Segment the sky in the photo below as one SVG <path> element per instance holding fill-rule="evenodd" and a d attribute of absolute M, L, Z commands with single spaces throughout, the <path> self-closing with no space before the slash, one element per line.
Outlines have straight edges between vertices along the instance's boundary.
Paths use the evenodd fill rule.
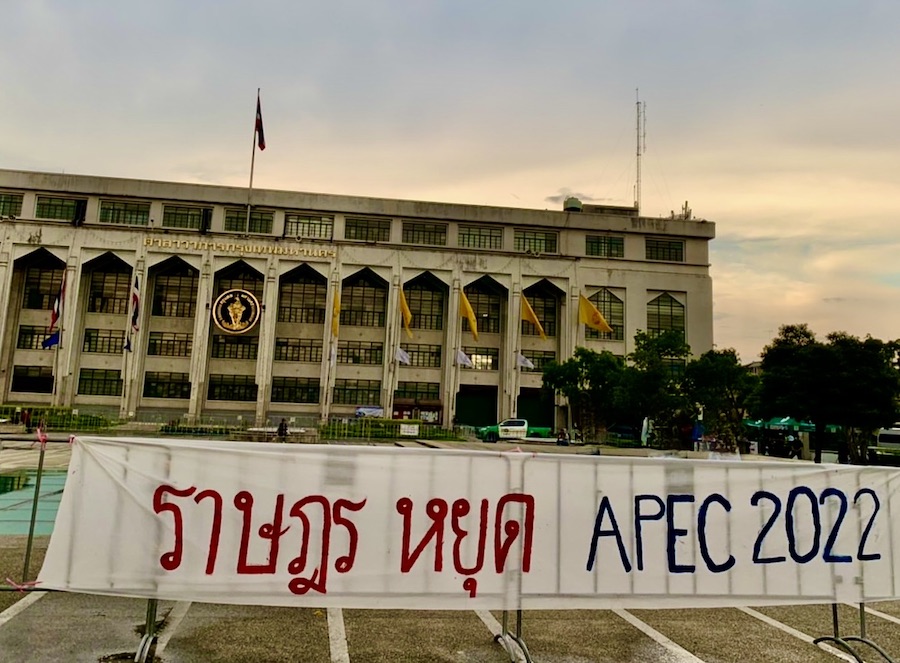
<path fill-rule="evenodd" d="M 821 340 L 833 330 L 888 340 L 900 338 L 900 89 L 898 85 L 900 4 L 893 0 L 629 0 L 304 0 L 158 0 L 140 3 L 115 0 L 0 0 L 4 35 L 0 43 L 0 168 L 241 186 L 248 185 L 257 87 L 261 91 L 267 149 L 256 157 L 253 187 L 366 196 L 560 210 L 559 197 L 574 193 L 585 202 L 632 205 L 636 175 L 636 92 L 646 105 L 646 148 L 642 158 L 641 214 L 664 217 L 688 203 L 694 216 L 716 222 L 717 237 L 711 244 L 715 346 L 735 349 L 744 363 L 755 360 L 784 324 L 807 323 Z"/>

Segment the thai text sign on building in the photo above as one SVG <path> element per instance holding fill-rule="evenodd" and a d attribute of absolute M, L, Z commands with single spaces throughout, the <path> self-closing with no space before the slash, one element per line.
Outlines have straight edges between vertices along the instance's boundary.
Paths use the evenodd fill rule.
<path fill-rule="evenodd" d="M 892 469 L 795 463 L 685 460 L 342 446 L 302 446 L 229 442 L 77 437 L 63 499 L 39 581 L 41 587 L 100 594 L 244 604 L 422 609 L 492 609 L 720 606 L 893 599 L 900 596 L 900 544 L 891 516 L 900 512 L 900 472 Z"/>

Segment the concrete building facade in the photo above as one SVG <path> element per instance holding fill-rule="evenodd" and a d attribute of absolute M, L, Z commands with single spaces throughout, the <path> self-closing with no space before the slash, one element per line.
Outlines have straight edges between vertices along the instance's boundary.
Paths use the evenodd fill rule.
<path fill-rule="evenodd" d="M 147 415 L 193 420 L 214 417 L 264 420 L 288 416 L 304 422 L 381 411 L 388 417 L 478 425 L 517 415 L 551 426 L 565 421 L 564 405 L 541 391 L 541 369 L 548 362 L 566 360 L 578 345 L 626 356 L 637 331 L 681 330 L 696 356 L 712 347 L 712 286 L 709 271 L 709 243 L 715 236 L 714 223 L 682 217 L 648 218 L 633 208 L 569 204 L 569 210 L 555 211 L 451 204 L 57 174 L 0 170 L 0 381 L 4 403 L 51 404 L 138 418 Z M 599 333 L 579 322 L 579 296 L 586 295 L 614 329 Z M 58 343 L 47 349 L 53 309 L 62 289 Z M 522 297 L 526 298 L 545 331 L 522 319 Z M 461 292 L 475 314 L 478 340 L 472 335 Z M 412 315 L 408 331 L 403 327 L 402 298 Z"/>

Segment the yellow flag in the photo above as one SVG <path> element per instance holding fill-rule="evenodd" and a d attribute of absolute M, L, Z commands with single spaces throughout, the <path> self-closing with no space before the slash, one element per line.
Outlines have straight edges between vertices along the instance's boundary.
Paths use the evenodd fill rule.
<path fill-rule="evenodd" d="M 338 334 L 340 314 L 340 289 L 337 289 L 334 296 L 332 317 L 331 326 L 332 336 L 337 338 Z"/>
<path fill-rule="evenodd" d="M 460 289 L 460 316 L 467 318 L 473 338 L 477 342 L 478 340 L 478 335 L 476 317 L 471 305 L 465 294 L 464 290 Z"/>
<path fill-rule="evenodd" d="M 532 307 L 523 293 L 521 299 L 521 316 L 522 320 L 530 322 L 535 325 L 541 338 L 546 340 L 546 334 Z"/>
<path fill-rule="evenodd" d="M 412 314 L 410 310 L 401 285 L 399 292 L 399 297 L 401 316 L 405 330 L 409 338 L 414 338 L 410 328 L 412 318 Z"/>
<path fill-rule="evenodd" d="M 579 318 L 581 323 L 601 332 L 612 332 L 613 330 L 593 303 L 581 293 L 579 303 Z"/>

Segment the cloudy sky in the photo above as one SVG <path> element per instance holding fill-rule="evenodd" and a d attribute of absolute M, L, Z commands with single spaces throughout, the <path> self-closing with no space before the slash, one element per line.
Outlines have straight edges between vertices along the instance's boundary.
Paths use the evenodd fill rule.
<path fill-rule="evenodd" d="M 717 223 L 717 238 L 712 245 L 716 346 L 735 348 L 746 362 L 754 359 L 782 324 L 805 322 L 820 336 L 836 330 L 885 339 L 900 338 L 900 91 L 898 87 L 900 4 L 893 0 L 628 0 L 305 0 L 161 0 L 140 3 L 117 0 L 1 0 L 4 39 L 0 40 L 0 168 L 20 169 L 246 186 L 248 180 L 256 89 L 260 86 L 268 147 L 256 160 L 254 186 L 357 195 L 558 209 L 558 196 L 572 191 L 586 200 L 631 204 L 635 175 L 635 89 L 647 105 L 647 149 L 643 161 L 642 213 L 665 216 L 688 200 L 695 215 Z"/>

